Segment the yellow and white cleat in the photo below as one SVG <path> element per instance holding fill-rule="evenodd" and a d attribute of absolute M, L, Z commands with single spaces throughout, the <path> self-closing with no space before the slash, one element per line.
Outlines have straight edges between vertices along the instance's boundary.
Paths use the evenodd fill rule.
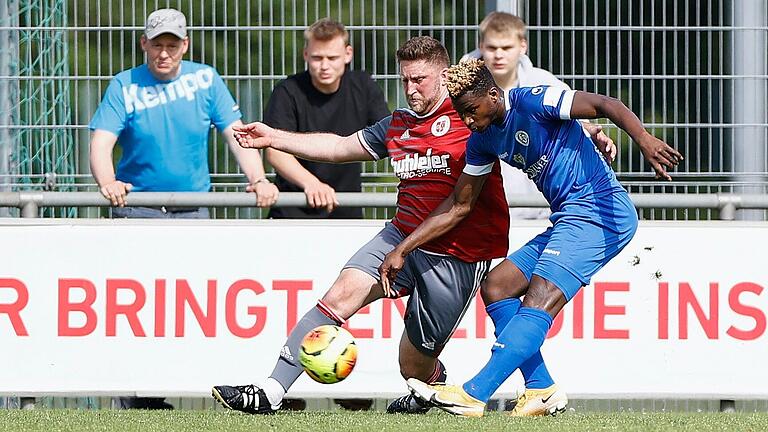
<path fill-rule="evenodd" d="M 545 389 L 526 389 L 524 393 L 519 397 L 515 406 L 510 415 L 523 417 L 532 416 L 542 416 L 549 415 L 554 416 L 564 412 L 568 403 L 567 395 L 555 385 L 553 385 Z"/>
<path fill-rule="evenodd" d="M 429 385 L 415 378 L 409 378 L 406 383 L 413 394 L 429 402 L 433 405 L 445 411 L 455 415 L 470 417 L 482 417 L 486 404 L 474 398 L 465 392 L 461 386 L 440 384 Z"/>

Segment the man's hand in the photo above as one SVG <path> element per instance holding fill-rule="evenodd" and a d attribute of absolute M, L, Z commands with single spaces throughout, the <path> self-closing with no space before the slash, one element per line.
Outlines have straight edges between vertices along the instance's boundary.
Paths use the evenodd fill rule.
<path fill-rule="evenodd" d="M 123 182 L 115 179 L 114 181 L 107 183 L 100 187 L 100 191 L 104 197 L 110 200 L 112 206 L 124 207 L 126 203 L 126 199 L 125 198 L 132 188 L 132 184 Z"/>
<path fill-rule="evenodd" d="M 329 185 L 319 181 L 307 185 L 304 189 L 304 192 L 306 196 L 308 206 L 312 208 L 324 207 L 326 211 L 331 212 L 339 205 L 339 203 L 336 197 L 335 190 Z"/>
<path fill-rule="evenodd" d="M 261 149 L 271 147 L 271 135 L 274 133 L 274 129 L 261 122 L 254 122 L 249 124 L 232 126 L 235 138 L 239 145 L 244 148 L 250 148 Z"/>
<path fill-rule="evenodd" d="M 249 184 L 246 188 L 246 192 L 251 192 L 256 194 L 257 202 L 257 207 L 270 207 L 278 200 L 279 192 L 277 186 L 270 182 L 265 179 Z"/>
<path fill-rule="evenodd" d="M 637 141 L 646 160 L 650 163 L 656 174 L 656 179 L 673 180 L 666 170 L 674 166 L 677 166 L 679 162 L 683 160 L 683 156 L 676 150 L 664 142 L 647 132 Z"/>
<path fill-rule="evenodd" d="M 405 255 L 396 248 L 387 254 L 379 268 L 380 281 L 385 298 L 397 298 L 397 292 L 393 289 L 392 284 L 396 279 L 397 273 L 403 268 L 405 260 Z"/>
<path fill-rule="evenodd" d="M 601 125 L 587 122 L 582 122 L 583 127 L 590 135 L 595 145 L 606 161 L 610 164 L 613 162 L 617 154 L 617 149 L 613 140 L 604 133 Z"/>

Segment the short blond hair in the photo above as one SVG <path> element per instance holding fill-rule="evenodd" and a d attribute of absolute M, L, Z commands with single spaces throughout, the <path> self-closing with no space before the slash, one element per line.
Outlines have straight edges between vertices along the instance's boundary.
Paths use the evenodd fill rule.
<path fill-rule="evenodd" d="M 310 40 L 325 41 L 329 41 L 337 37 L 341 37 L 343 39 L 345 46 L 349 44 L 349 34 L 344 25 L 341 23 L 330 18 L 322 18 L 308 27 L 304 32 L 305 45 L 309 43 Z"/>
<path fill-rule="evenodd" d="M 527 25 L 522 19 L 517 16 L 503 12 L 490 12 L 479 25 L 479 40 L 482 42 L 488 33 L 513 34 L 517 35 L 520 40 L 527 40 Z"/>

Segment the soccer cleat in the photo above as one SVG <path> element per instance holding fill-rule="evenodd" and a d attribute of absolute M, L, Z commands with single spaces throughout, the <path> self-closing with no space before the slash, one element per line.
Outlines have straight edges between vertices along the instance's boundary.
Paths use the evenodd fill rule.
<path fill-rule="evenodd" d="M 251 414 L 274 414 L 279 407 L 273 407 L 270 403 L 263 389 L 254 385 L 232 386 L 221 385 L 212 387 L 212 396 L 223 406 L 228 409 L 245 412 Z"/>
<path fill-rule="evenodd" d="M 408 394 L 395 399 L 388 405 L 386 412 L 390 414 L 402 413 L 403 414 L 425 414 L 431 409 L 429 403 L 412 394 Z"/>
<path fill-rule="evenodd" d="M 510 413 L 511 416 L 519 416 L 523 417 L 530 416 L 542 416 L 549 415 L 553 416 L 565 411 L 568 401 L 566 394 L 555 385 L 553 385 L 545 389 L 527 389 L 518 399 L 514 409 Z"/>
<path fill-rule="evenodd" d="M 480 417 L 484 415 L 485 403 L 474 398 L 465 392 L 461 386 L 440 384 L 429 385 L 421 381 L 414 378 L 407 379 L 407 384 L 412 393 L 416 396 L 451 414 L 469 417 Z"/>

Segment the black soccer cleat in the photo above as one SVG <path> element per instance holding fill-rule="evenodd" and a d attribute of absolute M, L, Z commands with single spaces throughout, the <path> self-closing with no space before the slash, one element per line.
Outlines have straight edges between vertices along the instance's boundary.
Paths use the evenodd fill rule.
<path fill-rule="evenodd" d="M 412 394 L 408 394 L 395 399 L 388 405 L 386 412 L 390 414 L 394 414 L 398 413 L 405 414 L 424 414 L 428 412 L 431 407 L 429 403 L 419 398 Z"/>
<path fill-rule="evenodd" d="M 227 385 L 215 386 L 212 389 L 212 396 L 223 406 L 228 409 L 239 411 L 251 414 L 273 414 L 277 411 L 270 403 L 263 389 L 251 384 L 252 385 L 234 386 L 225 386 Z"/>

